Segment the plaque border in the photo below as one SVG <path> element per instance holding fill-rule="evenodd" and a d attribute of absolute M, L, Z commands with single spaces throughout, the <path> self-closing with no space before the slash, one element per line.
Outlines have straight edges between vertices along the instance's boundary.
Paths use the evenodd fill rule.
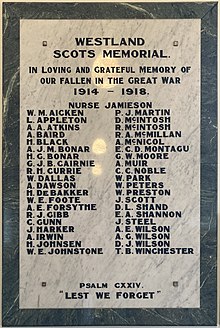
<path fill-rule="evenodd" d="M 3 204 L 2 223 L 3 227 L 2 284 L 3 288 L 2 313 L 3 326 L 136 326 L 174 325 L 197 326 L 217 326 L 217 16 L 218 2 L 176 2 L 162 3 L 158 2 L 132 3 L 115 2 L 111 3 L 57 3 L 9 2 L 3 4 L 3 138 L 3 184 L 3 195 L 2 200 Z M 181 19 L 201 19 L 201 160 L 200 164 L 201 178 L 200 206 L 201 210 L 200 257 L 200 308 L 158 309 L 147 308 L 143 309 L 27 309 L 19 309 L 19 168 L 19 86 L 20 80 L 19 65 L 20 19 Z"/>

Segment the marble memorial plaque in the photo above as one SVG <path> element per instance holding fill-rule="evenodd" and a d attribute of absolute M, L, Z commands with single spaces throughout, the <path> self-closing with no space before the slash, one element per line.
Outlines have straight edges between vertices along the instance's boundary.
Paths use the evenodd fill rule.
<path fill-rule="evenodd" d="M 200 211 L 200 20 L 99 20 L 93 21 L 22 20 L 20 27 L 20 169 L 20 308 L 119 307 L 199 307 Z"/>
<path fill-rule="evenodd" d="M 129 5 L 125 4 L 76 4 L 46 4 L 5 4 L 4 65 L 4 150 L 3 154 L 4 226 L 3 288 L 10 285 L 14 291 L 3 298 L 3 321 L 6 325 L 163 325 L 214 325 L 216 321 L 216 182 L 216 40 L 212 38 L 215 32 L 215 4 L 148 4 Z M 13 65 L 9 69 L 8 54 L 18 54 Z M 16 270 L 8 276 L 8 267 L 14 263 Z M 10 20 L 14 12 L 16 19 L 16 28 Z M 41 17 L 36 13 L 42 8 Z M 15 245 L 16 251 L 10 255 Z"/>

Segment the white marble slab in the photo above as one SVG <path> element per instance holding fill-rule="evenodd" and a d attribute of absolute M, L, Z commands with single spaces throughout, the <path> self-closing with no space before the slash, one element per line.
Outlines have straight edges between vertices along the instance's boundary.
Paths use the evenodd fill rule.
<path fill-rule="evenodd" d="M 21 63 L 20 80 L 21 86 L 20 99 L 20 308 L 185 308 L 199 308 L 200 266 L 200 20 L 176 20 L 22 20 L 20 27 L 20 52 Z M 157 203 L 166 203 L 171 211 L 181 211 L 181 218 L 156 218 L 155 222 L 160 225 L 169 225 L 171 229 L 171 248 L 193 248 L 193 254 L 128 254 L 116 254 L 115 248 L 115 163 L 115 110 L 106 110 L 105 105 L 109 102 L 153 102 L 153 109 L 171 109 L 171 131 L 181 131 L 181 138 L 163 138 L 167 146 L 189 146 L 189 151 L 185 153 L 178 152 L 169 153 L 169 160 L 148 160 L 148 167 L 166 167 L 166 174 L 162 176 L 151 175 L 151 181 L 158 182 L 163 181 L 165 188 L 171 190 L 171 196 L 157 196 Z M 26 250 L 27 236 L 27 185 L 27 110 L 33 109 L 36 116 L 31 117 L 33 127 L 37 129 L 38 110 L 45 110 L 47 114 L 51 110 L 68 109 L 69 102 L 96 101 L 100 104 L 99 110 L 83 110 L 88 123 L 81 124 L 79 131 L 64 131 L 69 145 L 89 145 L 90 153 L 83 153 L 80 158 L 94 160 L 96 167 L 82 168 L 82 174 L 76 177 L 77 188 L 88 189 L 89 195 L 82 198 L 83 202 L 96 204 L 97 211 L 87 211 L 71 210 L 64 224 L 74 226 L 75 232 L 65 234 L 65 240 L 81 240 L 83 247 L 98 247 L 103 249 L 103 255 L 48 255 L 49 248 L 44 248 L 45 254 L 28 255 Z M 80 49 L 95 51 L 95 58 L 53 58 L 54 49 L 63 49 L 79 50 L 75 43 L 75 37 L 113 37 L 117 40 L 130 37 L 142 38 L 146 43 L 142 46 L 113 46 L 109 49 L 129 50 L 134 49 L 162 50 L 169 58 L 122 58 L 102 60 L 103 46 L 80 47 Z M 135 74 L 114 74 L 124 78 L 124 85 L 108 85 L 106 75 L 104 85 L 98 85 L 99 96 L 73 96 L 73 88 L 80 85 L 59 84 L 60 76 L 76 78 L 75 68 L 79 66 L 120 66 L 133 67 Z M 139 66 L 160 67 L 175 67 L 175 73 L 139 74 Z M 146 88 L 149 96 L 121 96 L 121 87 Z M 41 67 L 70 66 L 73 73 L 68 74 L 42 73 Z M 157 77 L 157 84 L 128 84 L 129 76 L 142 77 Z M 165 85 L 161 82 L 161 76 L 179 77 L 182 83 Z M 80 283 L 108 284 L 106 288 L 80 288 Z M 110 293 L 110 299 L 98 300 L 95 293 L 100 291 Z M 94 89 L 95 72 L 81 75 L 92 78 L 92 84 L 80 86 Z M 56 84 L 41 84 L 41 77 L 56 78 Z M 81 299 L 67 299 L 71 293 L 89 293 Z M 130 283 L 134 283 L 134 288 L 116 288 L 114 283 Z M 36 223 L 37 204 L 33 204 L 33 223 Z M 47 214 L 48 195 L 44 197 L 43 208 Z M 29 74 L 29 67 L 38 67 L 36 74 Z M 181 68 L 190 66 L 189 73 L 182 73 Z M 33 172 L 40 162 L 35 156 Z M 36 240 L 32 240 L 36 253 L 38 249 Z M 135 299 L 127 298 L 128 293 L 134 293 Z M 47 41 L 47 46 L 42 45 L 42 41 Z M 137 203 L 129 204 L 134 209 Z M 127 110 L 121 110 L 124 116 Z M 42 282 L 46 282 L 46 286 L 42 286 Z M 36 155 L 38 149 L 34 147 Z M 179 286 L 174 286 L 177 281 Z"/>

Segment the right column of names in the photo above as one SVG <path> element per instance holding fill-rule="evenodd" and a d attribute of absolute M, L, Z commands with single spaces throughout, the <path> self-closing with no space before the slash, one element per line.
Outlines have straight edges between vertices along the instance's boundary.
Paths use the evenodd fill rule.
<path fill-rule="evenodd" d="M 128 76 L 127 81 L 131 86 L 121 88 L 121 96 L 140 101 L 129 101 L 125 103 L 117 103 L 115 113 L 115 218 L 115 249 L 117 254 L 194 254 L 194 248 L 189 246 L 186 240 L 185 245 L 178 246 L 178 240 L 172 241 L 172 233 L 175 228 L 175 221 L 183 220 L 184 210 L 183 206 L 178 207 L 178 203 L 170 201 L 175 196 L 178 189 L 178 180 L 182 170 L 178 170 L 178 163 L 192 156 L 191 151 L 190 139 L 182 130 L 181 126 L 185 126 L 184 115 L 178 114 L 180 118 L 178 121 L 173 119 L 178 108 L 172 107 L 157 107 L 148 89 L 148 85 L 161 86 L 169 90 L 181 84 L 182 76 L 187 76 L 191 70 L 192 66 L 138 66 L 139 77 L 135 79 Z M 174 184 L 169 181 L 174 172 L 175 162 L 176 166 Z M 190 190 L 186 191 L 189 197 Z M 174 165 L 170 165 L 173 161 Z"/>

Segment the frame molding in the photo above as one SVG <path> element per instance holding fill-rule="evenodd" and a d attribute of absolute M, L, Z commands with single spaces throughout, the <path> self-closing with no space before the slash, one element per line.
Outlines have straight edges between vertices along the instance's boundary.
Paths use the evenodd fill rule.
<path fill-rule="evenodd" d="M 128 326 L 190 325 L 217 325 L 217 6 L 218 2 L 206 2 L 136 3 L 35 3 L 31 2 L 9 3 L 3 3 L 3 145 L 3 305 L 2 310 L 3 326 Z M 23 310 L 19 309 L 19 122 L 19 38 L 20 19 L 180 19 L 187 19 L 201 19 L 201 145 L 201 192 L 200 196 L 201 216 L 201 258 L 200 262 L 201 274 L 200 278 L 201 288 L 201 304 L 199 309 L 67 309 Z"/>

